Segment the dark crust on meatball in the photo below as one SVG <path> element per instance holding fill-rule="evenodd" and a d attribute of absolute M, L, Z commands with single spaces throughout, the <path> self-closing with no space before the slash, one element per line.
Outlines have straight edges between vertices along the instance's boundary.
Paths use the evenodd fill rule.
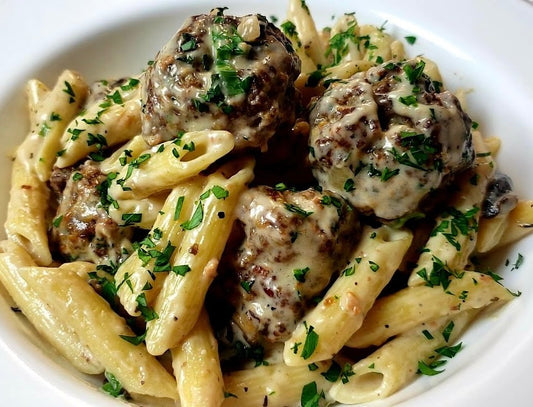
<path fill-rule="evenodd" d="M 329 192 L 322 194 L 313 189 L 297 192 L 276 190 L 272 188 L 261 186 L 248 191 L 243 197 L 237 211 L 237 226 L 244 232 L 241 245 L 233 245 L 225 254 L 225 261 L 232 266 L 221 283 L 226 285 L 226 293 L 231 292 L 231 301 L 235 309 L 234 319 L 250 343 L 281 342 L 287 339 L 304 313 L 313 305 L 312 299 L 326 287 L 333 274 L 346 265 L 351 247 L 359 237 L 359 223 L 356 214 L 346 202 L 336 195 Z M 299 280 L 294 277 L 295 269 L 307 269 L 305 277 Z M 309 216 L 303 216 L 299 209 L 307 212 Z"/>
<path fill-rule="evenodd" d="M 236 149 L 256 147 L 266 150 L 268 140 L 281 128 L 290 126 L 294 122 L 298 96 L 293 83 L 300 73 L 300 61 L 290 42 L 280 30 L 260 15 L 256 15 L 260 28 L 260 36 L 252 41 L 246 42 L 235 36 L 235 29 L 245 17 L 222 16 L 214 14 L 192 16 L 161 51 L 144 75 L 142 116 L 143 122 L 143 135 L 150 146 L 174 138 L 181 131 L 213 129 L 230 131 L 235 137 Z M 238 38 L 239 45 L 233 48 L 242 55 L 229 55 L 224 62 L 235 70 L 241 83 L 246 83 L 244 95 L 229 96 L 223 85 L 216 91 L 215 85 L 221 80 L 217 68 L 217 51 L 213 45 L 212 34 L 213 30 L 232 33 L 230 38 Z"/>
<path fill-rule="evenodd" d="M 314 174 L 322 187 L 339 193 L 360 211 L 388 219 L 394 219 L 416 211 L 424 198 L 451 180 L 456 174 L 472 166 L 474 155 L 471 133 L 471 120 L 461 107 L 457 98 L 449 92 L 438 89 L 439 85 L 424 74 L 410 76 L 406 73 L 409 67 L 414 70 L 420 64 L 415 61 L 408 61 L 404 63 L 386 63 L 354 76 L 346 81 L 332 85 L 320 99 L 316 100 L 310 114 L 311 133 L 310 144 L 312 148 L 311 160 Z"/>
<path fill-rule="evenodd" d="M 94 163 L 89 161 L 75 168 L 61 169 L 54 169 L 50 181 L 50 186 L 58 201 L 58 208 L 55 217 L 55 221 L 50 233 L 51 243 L 60 258 L 71 260 L 93 261 L 98 264 L 118 264 L 122 255 L 123 240 L 129 237 L 131 231 L 121 227 L 112 219 L 101 205 L 99 187 L 107 178 Z M 79 173 L 77 177 L 72 176 Z"/>

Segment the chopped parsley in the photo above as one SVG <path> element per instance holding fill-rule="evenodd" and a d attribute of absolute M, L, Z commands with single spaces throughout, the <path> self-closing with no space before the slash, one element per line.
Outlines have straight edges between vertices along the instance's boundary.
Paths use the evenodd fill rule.
<path fill-rule="evenodd" d="M 136 300 L 137 304 L 137 308 L 143 317 L 147 322 L 159 318 L 158 314 L 149 306 L 148 306 L 146 297 L 144 292 L 143 292 L 137 296 Z"/>
<path fill-rule="evenodd" d="M 315 331 L 313 326 L 307 326 L 307 324 L 304 320 L 304 325 L 306 329 L 306 337 L 303 348 L 300 356 L 304 359 L 309 359 L 314 352 L 318 344 L 319 339 L 319 335 Z"/>
<path fill-rule="evenodd" d="M 422 76 L 425 66 L 425 62 L 421 59 L 413 68 L 413 66 L 409 64 L 404 64 L 403 69 L 408 79 L 411 84 L 415 84 L 418 79 Z"/>
<path fill-rule="evenodd" d="M 443 337 L 447 343 L 448 341 L 449 343 L 450 336 L 455 326 L 454 322 L 452 321 L 449 322 L 449 323 L 444 329 L 442 333 Z"/>
<path fill-rule="evenodd" d="M 306 274 L 308 273 L 310 269 L 309 267 L 305 267 L 305 268 L 298 269 L 294 269 L 293 272 L 295 279 L 299 282 L 304 283 Z"/>
<path fill-rule="evenodd" d="M 303 386 L 300 400 L 301 404 L 301 407 L 319 407 L 320 404 L 320 400 L 325 398 L 325 395 L 323 391 L 319 392 L 318 391 L 316 382 L 313 381 Z"/>
<path fill-rule="evenodd" d="M 285 35 L 295 41 L 299 47 L 302 45 L 295 25 L 294 23 L 290 21 L 286 21 L 280 25 L 280 27 Z"/>
<path fill-rule="evenodd" d="M 128 84 L 120 86 L 121 90 L 126 91 L 132 90 L 133 89 L 137 87 L 140 82 L 141 81 L 135 78 L 129 78 Z"/>
<path fill-rule="evenodd" d="M 409 95 L 407 96 L 401 96 L 399 97 L 399 101 L 403 104 L 407 106 L 414 106 L 416 107 L 418 105 L 416 96 L 414 95 Z"/>
<path fill-rule="evenodd" d="M 52 223 L 55 228 L 58 228 L 60 225 L 63 218 L 63 216 L 61 215 L 54 219 Z"/>
<path fill-rule="evenodd" d="M 67 81 L 64 81 L 65 88 L 63 90 L 64 94 L 65 92 L 69 97 L 69 104 L 71 104 L 75 102 L 75 98 L 76 96 L 73 89 L 71 84 Z"/>
<path fill-rule="evenodd" d="M 423 361 L 418 361 L 418 369 L 417 373 L 429 376 L 433 376 L 441 373 L 445 371 L 443 370 L 437 370 L 437 367 L 438 368 L 444 364 L 445 364 L 445 361 L 435 361 L 429 364 L 427 364 Z"/>
<path fill-rule="evenodd" d="M 105 381 L 102 387 L 102 390 L 113 397 L 118 397 L 126 393 L 121 384 L 115 376 L 106 370 L 104 374 L 105 376 Z"/>
<path fill-rule="evenodd" d="M 52 112 L 50 115 L 50 121 L 60 121 L 62 120 L 60 115 L 58 113 Z"/>
<path fill-rule="evenodd" d="M 204 215 L 203 205 L 201 201 L 200 201 L 197 206 L 191 218 L 180 225 L 182 229 L 187 230 L 191 230 L 197 227 L 202 223 Z"/>
<path fill-rule="evenodd" d="M 295 213 L 305 218 L 309 216 L 314 213 L 310 211 L 306 211 L 300 207 L 294 204 L 289 203 L 285 203 L 285 208 L 290 212 Z"/>
<path fill-rule="evenodd" d="M 174 221 L 177 221 L 179 218 L 181 213 L 185 198 L 185 196 L 180 196 L 177 201 L 176 206 L 174 213 L 174 218 L 173 216 Z"/>
<path fill-rule="evenodd" d="M 435 352 L 442 356 L 448 357 L 449 358 L 453 358 L 462 348 L 462 342 L 454 346 L 444 346 L 437 349 L 435 349 Z"/>
<path fill-rule="evenodd" d="M 189 265 L 180 265 L 172 267 L 172 271 L 178 275 L 183 276 L 185 276 L 189 271 L 190 273 L 191 269 Z"/>
<path fill-rule="evenodd" d="M 224 199 L 228 197 L 229 195 L 229 191 L 222 187 L 217 185 L 216 185 L 212 187 L 211 190 L 216 198 L 219 199 Z"/>
<path fill-rule="evenodd" d="M 408 43 L 408 44 L 412 45 L 416 43 L 417 37 L 415 36 L 406 36 L 404 37 L 405 39 Z"/>
<path fill-rule="evenodd" d="M 51 127 L 46 123 L 48 122 L 43 122 L 40 129 L 38 133 L 38 135 L 42 137 L 46 137 L 51 129 Z"/>
<path fill-rule="evenodd" d="M 333 60 L 332 65 L 338 65 L 341 61 L 343 57 L 349 53 L 349 47 L 350 43 L 357 44 L 358 40 L 356 36 L 355 30 L 357 25 L 357 21 L 352 21 L 345 31 L 340 32 L 336 34 L 330 38 L 328 47 L 326 51 L 326 56 L 332 56 Z"/>
<path fill-rule="evenodd" d="M 83 175 L 79 172 L 74 172 L 74 174 L 72 176 L 72 180 L 78 182 L 76 181 L 81 181 L 79 180 L 83 179 Z"/>
<path fill-rule="evenodd" d="M 459 235 L 468 236 L 470 232 L 474 232 L 478 230 L 478 225 L 476 216 L 479 211 L 479 207 L 474 207 L 464 212 L 452 207 L 448 207 L 443 213 L 442 217 L 444 218 L 433 230 L 430 236 L 435 236 L 439 233 L 443 235 L 446 239 L 457 251 L 461 251 L 461 245 L 457 239 Z"/>
<path fill-rule="evenodd" d="M 136 346 L 140 345 L 145 339 L 146 337 L 147 332 L 146 331 L 141 335 L 135 336 L 119 335 L 121 338 L 130 343 Z"/>
<path fill-rule="evenodd" d="M 370 268 L 373 272 L 377 272 L 379 270 L 380 266 L 376 263 L 372 261 L 369 261 L 369 264 Z"/>
<path fill-rule="evenodd" d="M 240 282 L 241 287 L 249 294 L 251 291 L 251 289 L 255 281 L 246 281 L 244 280 Z"/>
<path fill-rule="evenodd" d="M 326 372 L 320 374 L 325 377 L 325 379 L 333 383 L 340 379 L 344 385 L 349 382 L 349 378 L 355 374 L 352 369 L 351 363 L 347 363 L 342 367 L 336 362 L 334 360 Z"/>
<path fill-rule="evenodd" d="M 430 340 L 434 339 L 433 335 L 427 330 L 423 330 L 422 333 L 426 338 L 426 339 Z"/>
<path fill-rule="evenodd" d="M 355 190 L 355 183 L 353 179 L 349 178 L 347 178 L 343 186 L 343 188 L 346 192 L 350 192 L 354 190 Z"/>
<path fill-rule="evenodd" d="M 136 223 L 140 223 L 142 219 L 142 213 L 126 213 L 122 214 L 121 219 L 125 223 L 121 226 L 128 226 L 132 225 Z"/>

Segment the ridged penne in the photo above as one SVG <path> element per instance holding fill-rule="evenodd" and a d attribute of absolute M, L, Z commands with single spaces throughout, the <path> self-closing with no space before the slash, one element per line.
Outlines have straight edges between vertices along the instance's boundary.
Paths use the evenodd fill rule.
<path fill-rule="evenodd" d="M 199 173 L 232 150 L 234 146 L 234 137 L 228 131 L 200 131 L 184 133 L 181 138 L 161 144 L 143 152 L 139 156 L 123 166 L 108 193 L 115 199 L 143 198 L 160 191 L 170 189 L 180 182 Z"/>
<path fill-rule="evenodd" d="M 30 115 L 30 133 L 17 151 L 17 158 L 36 174 L 41 181 L 48 181 L 53 166 L 61 152 L 61 138 L 68 123 L 78 114 L 88 95 L 88 86 L 78 73 L 70 70 L 65 70 L 58 78 L 57 82 L 51 90 L 46 89 L 45 85 L 36 80 L 28 81 L 27 90 Z"/>
<path fill-rule="evenodd" d="M 230 163 L 209 176 L 204 191 L 196 201 L 194 212 L 186 225 L 182 224 L 182 228 L 186 229 L 180 245 L 173 257 L 171 263 L 176 272 L 169 273 L 156 300 L 154 309 L 159 318 L 147 322 L 146 342 L 149 352 L 159 356 L 167 350 L 177 346 L 194 325 L 202 308 L 207 290 L 216 275 L 217 265 L 228 238 L 234 218 L 234 209 L 241 193 L 253 177 L 253 160 L 244 160 L 236 164 Z"/>
<path fill-rule="evenodd" d="M 23 277 L 24 273 L 20 270 L 39 268 L 25 249 L 15 243 L 8 241 L 3 241 L 1 247 L 3 251 L 0 255 L 0 281 L 25 316 L 45 339 L 80 372 L 91 374 L 98 374 L 104 372 L 104 367 L 100 360 L 88 346 L 81 339 L 74 329 L 55 313 L 45 299 L 38 294 Z"/>
<path fill-rule="evenodd" d="M 212 332 L 207 312 L 203 309 L 196 324 L 179 346 L 171 350 L 173 368 L 177 383 L 181 407 L 192 407 L 196 406 L 215 407 L 221 406 L 224 400 L 224 385 L 218 351 L 218 343 Z"/>
<path fill-rule="evenodd" d="M 320 303 L 305 316 L 295 329 L 290 339 L 284 343 L 284 360 L 286 364 L 293 366 L 307 364 L 322 360 L 331 359 L 344 345 L 347 340 L 360 328 L 367 313 L 371 308 L 379 294 L 395 273 L 411 243 L 412 234 L 407 231 L 392 229 L 386 226 L 375 229 L 370 227 L 366 228 L 347 268 L 343 271 L 326 293 Z M 316 345 L 311 349 L 306 345 L 311 335 L 318 339 Z"/>
<path fill-rule="evenodd" d="M 10 199 L 8 203 L 5 230 L 8 238 L 26 248 L 38 265 L 46 266 L 52 262 L 52 256 L 50 251 L 47 232 L 48 226 L 47 215 L 50 192 L 45 182 L 41 181 L 34 171 L 23 163 L 17 158 L 13 163 L 11 175 L 11 182 Z"/>
<path fill-rule="evenodd" d="M 106 371 L 112 373 L 128 392 L 149 395 L 166 398 L 177 399 L 176 383 L 174 379 L 157 360 L 147 352 L 144 344 L 134 345 L 122 337 L 135 337 L 133 331 L 129 328 L 124 319 L 116 314 L 105 300 L 96 293 L 86 280 L 72 272 L 50 268 L 29 268 L 21 269 L 21 276 L 41 300 L 49 306 L 52 314 L 67 325 L 72 328 L 82 343 L 85 343 L 103 365 Z M 135 363 L 130 362 L 135 359 Z"/>
<path fill-rule="evenodd" d="M 141 132 L 140 110 L 141 106 L 140 93 L 140 85 L 130 87 L 117 87 L 112 89 L 114 92 L 101 99 L 95 101 L 69 123 L 61 138 L 61 153 L 56 162 L 56 167 L 65 168 L 75 164 L 80 160 L 92 154 L 99 161 L 104 158 L 97 158 L 96 155 L 101 155 L 106 148 L 118 145 L 131 139 Z"/>
<path fill-rule="evenodd" d="M 337 381 L 331 388 L 329 394 L 336 400 L 343 403 L 363 403 L 387 397 L 406 385 L 415 378 L 421 362 L 429 365 L 440 356 L 436 350 L 453 344 L 468 324 L 475 316 L 477 312 L 472 310 L 460 313 L 451 319 L 446 317 L 425 323 L 401 335 L 384 345 L 367 357 L 360 360 L 352 366 L 352 375 L 345 381 Z M 446 327 L 454 326 L 450 333 L 445 334 Z"/>
<path fill-rule="evenodd" d="M 298 405 L 301 399 L 302 392 L 305 386 L 314 386 L 318 394 L 328 391 L 332 384 L 323 375 L 329 368 L 331 362 L 318 362 L 314 371 L 307 366 L 288 366 L 282 363 L 242 370 L 238 370 L 224 375 L 226 398 L 222 407 L 253 407 L 266 405 L 270 407 L 281 407 L 293 405 Z"/>
<path fill-rule="evenodd" d="M 408 287 L 388 296 L 378 299 L 367 315 L 360 329 L 346 342 L 346 346 L 359 348 L 363 348 L 373 345 L 379 346 L 389 338 L 402 333 L 426 321 L 456 314 L 469 309 L 479 309 L 487 306 L 496 301 L 505 302 L 513 299 L 513 295 L 503 286 L 494 280 L 491 276 L 477 272 L 467 271 L 457 277 L 453 277 L 445 290 L 440 286 L 429 287 L 425 286 Z"/>
<path fill-rule="evenodd" d="M 463 270 L 467 264 L 469 257 L 475 249 L 479 219 L 481 214 L 481 205 L 485 195 L 486 187 L 495 170 L 494 161 L 484 142 L 480 133 L 476 131 L 472 133 L 476 155 L 475 166 L 471 177 L 463 177 L 458 186 L 458 190 L 454 194 L 443 214 L 436 219 L 436 224 L 414 269 L 409 278 L 408 285 L 413 286 L 424 284 L 431 276 L 435 262 L 444 264 L 451 270 Z"/>

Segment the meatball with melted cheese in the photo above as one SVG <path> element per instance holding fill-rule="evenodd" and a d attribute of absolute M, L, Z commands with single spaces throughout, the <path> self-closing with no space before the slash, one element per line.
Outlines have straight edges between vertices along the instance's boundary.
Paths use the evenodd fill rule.
<path fill-rule="evenodd" d="M 51 233 L 51 242 L 61 257 L 70 260 L 92 261 L 96 264 L 119 264 L 123 255 L 123 249 L 131 249 L 130 237 L 132 233 L 131 228 L 120 227 L 108 214 L 102 205 L 101 199 L 102 185 L 106 181 L 106 177 L 95 162 L 88 161 L 75 168 L 54 169 L 50 181 L 50 186 L 58 198 L 59 203 Z"/>
<path fill-rule="evenodd" d="M 354 75 L 350 79 L 333 84 L 314 105 L 310 113 L 311 132 L 310 139 L 310 157 L 315 177 L 323 188 L 339 193 L 360 211 L 386 219 L 395 219 L 416 211 L 427 196 L 451 180 L 453 176 L 471 166 L 474 158 L 471 131 L 471 120 L 463 110 L 457 98 L 448 91 L 440 91 L 441 84 L 431 80 L 423 71 L 426 64 L 421 60 L 412 60 L 401 63 L 386 63 Z"/>
<path fill-rule="evenodd" d="M 359 225 L 356 213 L 342 198 L 330 193 L 321 194 L 312 188 L 301 192 L 279 191 L 272 188 L 261 186 L 244 193 L 237 208 L 237 218 L 243 229 L 245 237 L 241 244 L 231 255 L 234 290 L 231 300 L 235 308 L 233 319 L 250 343 L 280 342 L 287 339 L 312 301 L 326 286 L 334 273 L 346 265 L 351 248 L 359 236 Z"/>
<path fill-rule="evenodd" d="M 225 16 L 222 9 L 216 9 L 210 14 L 190 17 L 176 34 L 159 52 L 153 64 L 149 66 L 144 76 L 142 117 L 144 138 L 151 146 L 175 138 L 181 131 L 214 130 L 228 130 L 234 135 L 236 150 L 252 147 L 266 150 L 268 141 L 282 126 L 289 127 L 294 122 L 297 103 L 294 82 L 300 72 L 300 61 L 289 41 L 280 30 L 260 15 L 248 15 L 243 17 Z"/>

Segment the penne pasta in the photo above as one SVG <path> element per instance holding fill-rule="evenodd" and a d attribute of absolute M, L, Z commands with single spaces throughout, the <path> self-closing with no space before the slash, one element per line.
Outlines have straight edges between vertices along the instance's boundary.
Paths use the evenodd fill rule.
<path fill-rule="evenodd" d="M 430 280 L 434 271 L 433 267 L 435 262 L 445 264 L 452 271 L 464 269 L 468 262 L 469 257 L 475 249 L 481 206 L 489 178 L 494 174 L 495 168 L 494 161 L 490 153 L 487 153 L 487 148 L 479 132 L 474 132 L 473 137 L 476 155 L 474 171 L 471 177 L 462 178 L 458 190 L 451 200 L 448 208 L 436 220 L 436 224 L 415 268 L 409 277 L 408 286 L 414 286 L 423 284 Z"/>
<path fill-rule="evenodd" d="M 476 311 L 465 311 L 450 319 L 446 317 L 431 321 L 412 329 L 389 342 L 367 357 L 361 360 L 352 366 L 351 376 L 345 382 L 339 381 L 332 386 L 329 393 L 333 398 L 343 403 L 363 403 L 387 397 L 413 380 L 421 366 L 426 366 L 437 359 L 440 355 L 437 350 L 449 349 L 449 345 L 453 344 L 468 324 L 476 316 Z M 451 332 L 446 332 L 452 326 Z"/>
<path fill-rule="evenodd" d="M 101 99 L 95 101 L 69 123 L 61 138 L 61 152 L 55 164 L 58 168 L 65 168 L 75 164 L 80 160 L 88 156 L 98 161 L 102 160 L 101 154 L 106 148 L 118 145 L 131 139 L 141 132 L 140 113 L 140 87 L 138 83 L 134 86 L 121 86 L 114 88 L 114 92 Z"/>
<path fill-rule="evenodd" d="M 27 86 L 30 112 L 30 133 L 17 151 L 17 157 L 27 167 L 27 171 L 34 172 L 41 182 L 47 181 L 57 158 L 61 153 L 61 137 L 67 125 L 78 113 L 85 102 L 88 94 L 88 86 L 80 75 L 74 71 L 66 70 L 59 76 L 53 89 L 49 90 L 41 83 L 35 80 L 30 81 Z"/>
<path fill-rule="evenodd" d="M 167 198 L 162 209 L 158 214 L 148 238 L 140 247 L 121 264 L 115 276 L 119 288 L 117 292 L 123 307 L 131 315 L 140 315 L 137 309 L 139 296 L 144 296 L 148 304 L 152 305 L 161 288 L 170 268 L 166 265 L 170 259 L 167 251 L 172 250 L 180 245 L 184 236 L 184 231 L 180 225 L 192 216 L 194 208 L 194 196 L 199 196 L 206 182 L 205 178 L 199 176 L 175 187 Z"/>
<path fill-rule="evenodd" d="M 7 214 L 5 225 L 5 230 L 8 238 L 24 247 L 31 255 L 37 264 L 44 266 L 49 265 L 52 261 L 52 256 L 49 247 L 47 231 L 47 204 L 50 195 L 48 187 L 33 171 L 22 163 L 18 158 L 14 160 L 11 176 L 11 182 L 10 199 L 8 203 Z"/>
<path fill-rule="evenodd" d="M 224 376 L 224 380 L 226 391 L 226 398 L 222 407 L 250 407 L 266 405 L 270 407 L 283 407 L 289 405 L 296 405 L 301 401 L 303 389 L 308 385 L 318 396 L 322 392 L 327 392 L 332 384 L 322 375 L 329 369 L 330 363 L 326 362 L 316 364 L 316 369 L 312 370 L 307 366 L 288 366 L 284 364 L 273 364 L 229 373 Z"/>
<path fill-rule="evenodd" d="M 389 338 L 402 333 L 424 322 L 442 317 L 449 317 L 466 310 L 483 308 L 495 302 L 506 302 L 512 300 L 514 295 L 488 275 L 470 271 L 460 273 L 460 277 L 453 277 L 445 289 L 441 286 L 429 287 L 425 286 L 407 287 L 391 295 L 378 299 L 367 315 L 360 329 L 346 342 L 346 346 L 358 348 L 363 348 L 374 345 L 378 346 L 383 344 Z"/>
<path fill-rule="evenodd" d="M 71 327 L 83 343 L 85 343 L 102 363 L 107 372 L 111 372 L 128 392 L 149 395 L 166 398 L 177 399 L 176 383 L 174 379 L 156 359 L 149 354 L 143 344 L 134 345 L 123 338 L 134 338 L 135 334 L 127 325 L 123 318 L 114 313 L 107 302 L 95 292 L 85 280 L 74 273 L 63 270 L 48 268 L 29 268 L 20 270 L 21 276 L 42 301 L 48 303 L 52 313 Z M 135 360 L 135 365 L 129 362 Z"/>
<path fill-rule="evenodd" d="M 383 226 L 377 229 L 366 228 L 356 249 L 351 262 L 329 289 L 320 303 L 298 324 L 291 337 L 284 345 L 284 360 L 286 364 L 293 366 L 307 364 L 322 360 L 330 359 L 343 347 L 345 343 L 361 326 L 366 315 L 381 291 L 390 280 L 397 269 L 412 240 L 412 235 L 409 231 L 396 230 Z M 312 337 L 315 338 L 312 346 L 308 346 Z"/>
<path fill-rule="evenodd" d="M 80 338 L 73 328 L 67 324 L 56 314 L 52 311 L 50 306 L 24 279 L 21 270 L 31 268 L 39 269 L 29 254 L 21 246 L 9 241 L 3 241 L 2 246 L 2 253 L 0 253 L 0 281 L 23 313 L 37 331 L 44 338 L 66 359 L 80 372 L 91 374 L 98 374 L 104 372 L 104 367 L 100 360 L 88 346 Z M 72 268 L 78 268 L 73 262 Z M 81 265 L 80 269 L 85 268 Z"/>
<path fill-rule="evenodd" d="M 218 352 L 218 344 L 212 332 L 207 312 L 203 309 L 196 324 L 179 346 L 171 350 L 173 370 L 177 381 L 181 407 L 195 406 L 216 407 L 221 406 L 224 400 L 224 385 Z"/>
<path fill-rule="evenodd" d="M 144 152 L 137 158 L 123 166 L 109 192 L 114 199 L 143 198 L 160 191 L 171 188 L 181 181 L 193 176 L 204 170 L 211 164 L 231 151 L 234 146 L 234 139 L 230 132 L 224 131 L 201 131 L 184 133 L 182 137 L 162 144 Z"/>
<path fill-rule="evenodd" d="M 480 219 L 478 237 L 476 247 L 477 253 L 485 253 L 505 246 L 520 239 L 525 236 L 533 232 L 533 201 L 519 200 L 515 208 L 504 215 L 498 216 L 489 219 L 485 218 Z"/>
<path fill-rule="evenodd" d="M 159 355 L 179 344 L 194 325 L 202 308 L 208 288 L 215 277 L 219 259 L 226 244 L 234 218 L 233 212 L 241 193 L 253 177 L 253 160 L 246 160 L 235 164 L 229 164 L 209 176 L 203 193 L 195 203 L 194 213 L 182 228 L 186 229 L 179 248 L 172 258 L 172 267 L 177 271 L 169 273 L 156 300 L 154 308 L 158 318 L 148 322 L 146 342 L 149 352 L 155 355 Z"/>

